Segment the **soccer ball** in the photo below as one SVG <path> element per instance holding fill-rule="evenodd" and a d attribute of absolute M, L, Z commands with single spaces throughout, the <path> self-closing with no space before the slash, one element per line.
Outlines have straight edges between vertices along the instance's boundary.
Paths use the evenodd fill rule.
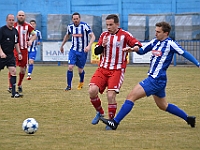
<path fill-rule="evenodd" d="M 33 134 L 37 131 L 39 126 L 37 121 L 33 118 L 28 118 L 24 120 L 22 124 L 22 128 L 25 133 L 29 134 Z"/>

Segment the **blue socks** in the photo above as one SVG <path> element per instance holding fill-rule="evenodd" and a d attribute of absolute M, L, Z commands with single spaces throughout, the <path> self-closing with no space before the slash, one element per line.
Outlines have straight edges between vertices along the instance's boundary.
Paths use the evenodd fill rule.
<path fill-rule="evenodd" d="M 69 71 L 69 69 L 66 74 L 67 78 L 67 84 L 70 88 L 71 86 L 73 75 L 73 71 Z"/>
<path fill-rule="evenodd" d="M 125 101 L 120 110 L 114 119 L 116 123 L 117 121 L 118 125 L 122 119 L 131 111 L 134 105 L 134 103 L 133 102 L 129 100 L 125 100 Z"/>
<path fill-rule="evenodd" d="M 128 100 L 126 100 L 122 106 L 120 110 L 114 119 L 116 123 L 118 123 L 119 124 L 122 119 L 131 111 L 134 105 L 134 103 L 132 101 Z M 166 110 L 166 111 L 179 117 L 185 120 L 186 122 L 187 120 L 187 116 L 188 116 L 185 112 L 175 105 L 173 104 L 168 104 L 168 106 Z"/>
<path fill-rule="evenodd" d="M 80 82 L 84 82 L 84 77 L 85 71 L 83 69 L 82 73 L 79 73 L 80 81 Z"/>
<path fill-rule="evenodd" d="M 173 104 L 168 104 L 168 106 L 166 110 L 166 111 L 179 117 L 185 120 L 186 122 L 187 120 L 187 114 L 182 110 L 180 108 Z"/>
<path fill-rule="evenodd" d="M 67 70 L 66 75 L 67 80 L 67 84 L 70 88 L 71 87 L 73 75 L 73 71 Z M 80 82 L 84 82 L 84 76 L 85 72 L 84 69 L 82 73 L 79 73 L 80 78 Z"/>
<path fill-rule="evenodd" d="M 134 103 L 132 101 L 126 100 L 122 106 L 120 110 L 114 119 L 116 123 L 118 123 L 119 124 L 122 119 L 131 111 L 134 105 Z M 168 104 L 168 106 L 166 110 L 166 111 L 179 117 L 185 120 L 186 122 L 187 120 L 187 116 L 188 116 L 185 112 L 175 105 L 173 104 Z"/>
<path fill-rule="evenodd" d="M 33 68 L 33 64 L 29 64 L 28 69 L 28 74 L 32 74 Z"/>

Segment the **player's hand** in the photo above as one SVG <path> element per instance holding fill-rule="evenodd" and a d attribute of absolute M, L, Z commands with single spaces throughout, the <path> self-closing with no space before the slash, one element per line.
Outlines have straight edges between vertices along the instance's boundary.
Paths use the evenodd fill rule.
<path fill-rule="evenodd" d="M 64 49 L 62 45 L 60 48 L 61 53 L 64 53 Z"/>
<path fill-rule="evenodd" d="M 3 51 L 0 55 L 0 58 L 6 58 L 7 56 Z"/>
<path fill-rule="evenodd" d="M 106 47 L 106 46 L 108 42 L 108 37 L 106 36 L 104 36 L 102 46 L 105 47 Z"/>
<path fill-rule="evenodd" d="M 18 55 L 18 59 L 21 60 L 22 60 L 22 54 L 20 52 Z"/>
<path fill-rule="evenodd" d="M 86 47 L 85 47 L 84 51 L 85 53 L 89 51 L 90 49 L 90 47 L 88 46 Z"/>
<path fill-rule="evenodd" d="M 32 41 L 28 41 L 27 43 L 29 47 L 30 46 L 32 45 Z"/>
<path fill-rule="evenodd" d="M 133 47 L 132 50 L 132 51 L 137 52 L 139 51 L 140 47 L 137 45 Z"/>
<path fill-rule="evenodd" d="M 130 47 L 126 47 L 122 49 L 124 52 L 131 52 L 132 50 L 132 48 Z"/>

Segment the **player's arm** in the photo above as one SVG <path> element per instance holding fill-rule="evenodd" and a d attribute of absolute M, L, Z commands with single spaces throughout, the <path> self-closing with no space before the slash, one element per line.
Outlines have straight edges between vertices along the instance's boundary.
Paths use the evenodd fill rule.
<path fill-rule="evenodd" d="M 182 48 L 177 42 L 173 41 L 171 41 L 170 46 L 171 44 L 171 49 L 176 51 L 176 54 L 177 52 L 180 56 L 181 55 L 188 60 L 193 63 L 198 67 L 200 67 L 200 64 L 196 58 L 191 54 L 187 51 Z"/>
<path fill-rule="evenodd" d="M 93 41 L 94 43 L 95 37 L 95 36 L 93 32 L 91 32 L 89 33 L 90 39 L 90 40 L 89 44 L 85 47 L 84 52 L 88 52 L 91 48 Z"/>
<path fill-rule="evenodd" d="M 89 35 L 90 37 L 90 41 L 88 45 L 90 48 L 92 45 L 92 44 L 95 40 L 95 36 L 93 32 L 92 31 Z"/>
<path fill-rule="evenodd" d="M 70 35 L 68 34 L 66 34 L 63 39 L 60 49 L 60 50 L 63 54 L 64 51 L 64 48 L 63 47 L 70 37 Z"/>
<path fill-rule="evenodd" d="M 29 40 L 30 41 L 32 42 L 37 39 L 37 35 L 35 31 L 33 29 L 30 34 L 32 35 Z"/>
<path fill-rule="evenodd" d="M 1 47 L 2 37 L 3 36 L 2 33 L 2 28 L 0 28 L 0 58 L 6 58 L 6 56 Z"/>
<path fill-rule="evenodd" d="M 38 39 L 37 38 L 36 32 L 33 30 L 30 32 L 30 35 L 33 35 L 29 38 L 28 45 L 29 46 L 31 46 L 34 40 Z"/>
<path fill-rule="evenodd" d="M 68 34 L 66 34 L 63 39 L 61 46 L 62 47 L 63 47 L 70 37 L 70 35 Z"/>
<path fill-rule="evenodd" d="M 5 53 L 3 51 L 1 47 L 1 44 L 0 46 L 0 58 L 6 58 L 7 57 Z"/>
<path fill-rule="evenodd" d="M 198 61 L 193 55 L 186 51 L 183 51 L 185 52 L 181 55 L 188 60 L 193 63 L 198 67 L 200 67 L 200 63 Z"/>
<path fill-rule="evenodd" d="M 128 32 L 127 33 L 126 37 L 127 41 L 127 44 L 129 47 L 124 48 L 123 51 L 130 52 L 135 52 L 139 51 L 139 50 L 142 46 L 142 44 L 134 37 Z"/>
<path fill-rule="evenodd" d="M 96 45 L 95 49 L 94 50 L 94 54 L 97 55 L 101 54 L 104 50 L 104 47 L 101 45 Z"/>
<path fill-rule="evenodd" d="M 105 33 L 102 33 L 100 36 L 98 43 L 95 47 L 94 52 L 95 55 L 98 55 L 102 53 L 103 52 L 105 48 L 105 44 L 103 44 L 103 39 L 107 38 L 105 37 Z"/>

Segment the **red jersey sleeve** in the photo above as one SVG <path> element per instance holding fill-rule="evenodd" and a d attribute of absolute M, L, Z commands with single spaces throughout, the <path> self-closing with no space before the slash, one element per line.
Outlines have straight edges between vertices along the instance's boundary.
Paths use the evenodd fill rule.
<path fill-rule="evenodd" d="M 141 41 L 139 41 L 134 37 L 130 34 L 127 34 L 127 45 L 131 47 L 134 47 L 134 45 L 140 45 L 138 46 L 142 47 L 142 44 L 139 42 Z"/>
<path fill-rule="evenodd" d="M 34 30 L 33 26 L 29 24 L 28 27 L 28 31 L 31 36 L 32 31 L 34 31 Z"/>

